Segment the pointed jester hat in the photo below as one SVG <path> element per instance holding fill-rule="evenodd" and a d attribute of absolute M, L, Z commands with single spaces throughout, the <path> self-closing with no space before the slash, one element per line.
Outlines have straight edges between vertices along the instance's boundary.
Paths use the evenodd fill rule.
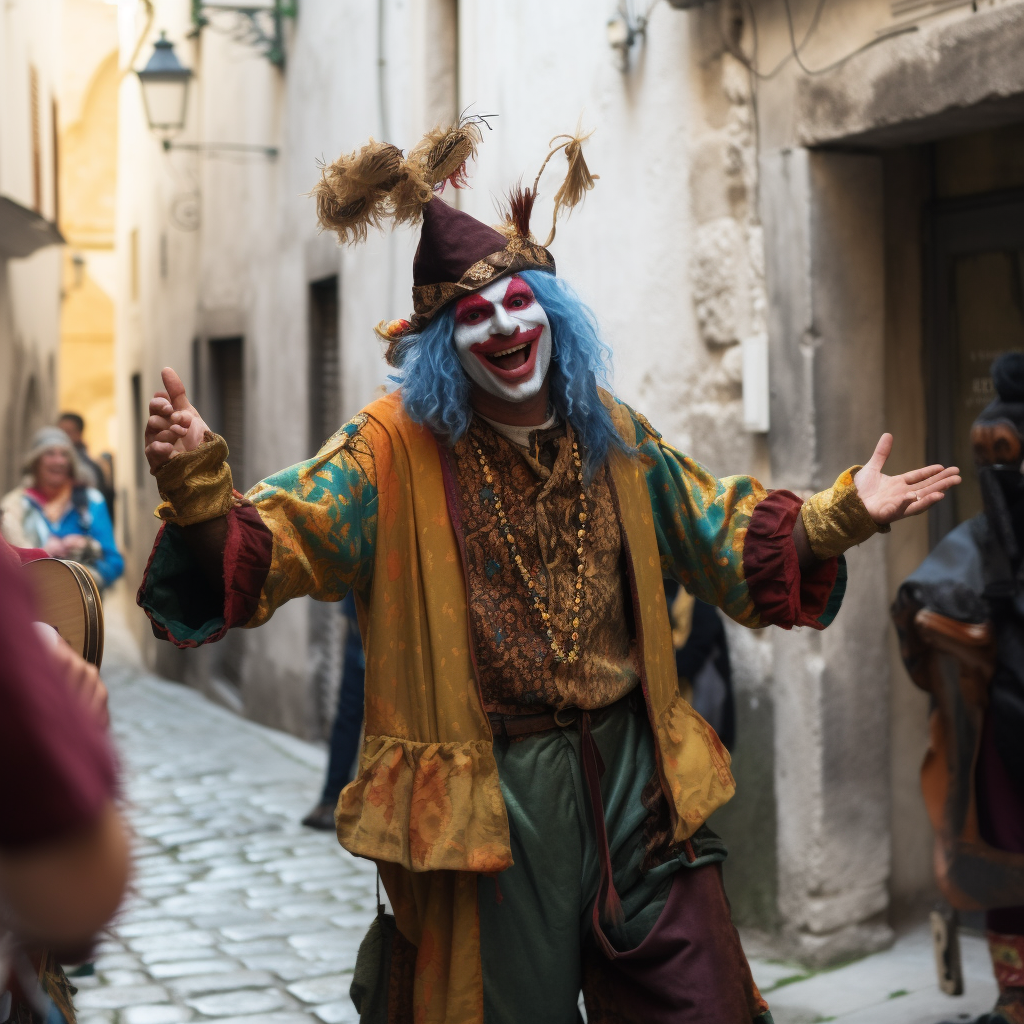
<path fill-rule="evenodd" d="M 413 314 L 410 320 L 381 322 L 376 333 L 389 343 L 388 362 L 396 342 L 405 335 L 423 330 L 451 300 L 481 289 L 498 278 L 531 269 L 555 273 L 555 261 L 548 249 L 555 236 L 555 224 L 562 211 L 570 212 L 594 186 L 597 176 L 590 173 L 581 150 L 590 133 L 556 136 L 530 190 L 517 186 L 511 190 L 503 224 L 492 227 L 447 204 L 436 195 L 447 184 L 464 188 L 467 162 L 476 155 L 484 119 L 469 117 L 452 126 L 434 129 L 405 156 L 396 146 L 372 140 L 356 152 L 342 156 L 322 170 L 321 179 L 313 191 L 321 227 L 336 231 L 341 244 L 363 241 L 370 226 L 380 229 L 389 221 L 396 225 L 421 223 L 421 234 L 413 265 Z M 530 231 L 530 220 L 541 176 L 551 157 L 564 150 L 568 165 L 566 177 L 554 198 L 554 210 L 549 237 L 540 245 Z"/>

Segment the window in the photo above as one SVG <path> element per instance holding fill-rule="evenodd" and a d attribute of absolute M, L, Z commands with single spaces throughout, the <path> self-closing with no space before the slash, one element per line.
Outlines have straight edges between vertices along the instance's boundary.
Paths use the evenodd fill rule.
<path fill-rule="evenodd" d="M 138 301 L 140 289 L 139 256 L 139 233 L 137 227 L 130 232 L 129 241 L 129 254 L 130 296 L 132 301 Z"/>
<path fill-rule="evenodd" d="M 1003 352 L 1024 350 L 1024 192 L 1005 192 L 937 202 L 932 209 L 930 226 L 929 321 L 929 439 L 932 461 L 959 465 L 964 482 L 932 511 L 932 541 L 938 541 L 950 528 L 981 511 L 981 497 L 969 435 L 971 423 L 994 396 L 989 367 Z"/>
<path fill-rule="evenodd" d="M 225 438 L 229 449 L 229 459 L 235 487 L 241 491 L 246 489 L 246 478 L 243 355 L 243 337 L 211 339 L 209 344 L 211 428 Z"/>
<path fill-rule="evenodd" d="M 29 86 L 32 168 L 33 209 L 38 213 L 42 213 L 42 163 L 40 109 L 39 98 L 39 79 L 38 72 L 35 66 L 29 65 Z"/>
<path fill-rule="evenodd" d="M 133 427 L 132 449 L 134 453 L 134 464 L 135 486 L 137 490 L 141 490 L 145 484 L 146 462 L 143 441 L 145 430 L 146 417 L 144 411 L 141 373 L 134 373 L 131 378 L 132 419 Z"/>
<path fill-rule="evenodd" d="M 339 428 L 340 362 L 338 330 L 339 306 L 337 274 L 310 284 L 309 301 L 309 370 L 310 452 L 314 452 Z"/>

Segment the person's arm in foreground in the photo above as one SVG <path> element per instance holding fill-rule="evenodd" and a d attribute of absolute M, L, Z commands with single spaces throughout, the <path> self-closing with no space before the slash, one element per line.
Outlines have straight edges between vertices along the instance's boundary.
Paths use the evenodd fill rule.
<path fill-rule="evenodd" d="M 33 626 L 28 592 L 17 568 L 0 559 L 0 648 L 5 653 L 0 668 L 0 839 L 0 917 L 24 944 L 49 947 L 72 958 L 88 950 L 91 940 L 118 908 L 129 875 L 129 845 L 125 826 L 114 804 L 115 774 L 113 757 L 103 732 L 106 721 L 106 691 L 96 671 L 60 641 L 47 645 Z"/>

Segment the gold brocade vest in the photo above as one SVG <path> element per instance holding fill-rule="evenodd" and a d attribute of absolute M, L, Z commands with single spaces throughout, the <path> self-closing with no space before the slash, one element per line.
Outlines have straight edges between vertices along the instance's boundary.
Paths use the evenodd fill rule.
<path fill-rule="evenodd" d="M 336 811 L 337 837 L 348 851 L 377 861 L 402 934 L 418 947 L 415 988 L 418 1022 L 482 1022 L 483 1004 L 476 874 L 500 872 L 512 865 L 507 816 L 501 794 L 489 721 L 484 712 L 474 669 L 460 540 L 450 514 L 442 452 L 430 431 L 410 421 L 395 392 L 364 408 L 381 443 L 372 443 L 377 475 L 378 516 L 373 579 L 368 602 L 358 602 L 366 656 L 365 735 L 357 778 L 343 790 Z M 674 814 L 674 841 L 687 838 L 735 792 L 728 755 L 713 731 L 680 695 L 651 504 L 641 460 L 615 451 L 608 458 L 621 526 L 640 651 L 641 680 L 654 736 L 662 785 Z M 624 440 L 635 444 L 635 426 L 627 408 L 602 395 Z"/>

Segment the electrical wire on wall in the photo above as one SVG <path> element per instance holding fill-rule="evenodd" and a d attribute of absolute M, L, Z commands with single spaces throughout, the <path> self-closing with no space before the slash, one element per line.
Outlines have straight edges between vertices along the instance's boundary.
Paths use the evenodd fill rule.
<path fill-rule="evenodd" d="M 790 0 L 783 0 L 786 17 L 790 51 L 774 68 L 766 72 L 758 68 L 758 35 L 757 20 L 753 0 L 740 0 L 748 15 L 751 31 L 752 51 L 749 55 L 743 51 L 738 38 L 730 38 L 719 19 L 718 25 L 723 44 L 730 54 L 742 63 L 756 80 L 765 81 L 775 77 L 790 61 L 794 61 L 805 74 L 813 76 L 824 74 L 834 70 L 865 51 L 894 38 L 918 30 L 916 25 L 904 26 L 876 37 L 823 67 L 815 68 L 809 67 L 803 59 L 802 52 L 818 29 L 827 0 L 818 0 L 812 19 L 801 40 L 797 43 L 794 17 Z"/>

